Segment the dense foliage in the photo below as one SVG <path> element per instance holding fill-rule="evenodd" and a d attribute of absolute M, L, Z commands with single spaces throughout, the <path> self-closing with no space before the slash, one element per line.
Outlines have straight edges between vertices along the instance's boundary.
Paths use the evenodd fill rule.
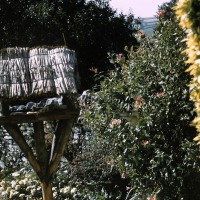
<path fill-rule="evenodd" d="M 30 47 L 37 46 L 53 46 L 66 45 L 70 48 L 76 51 L 78 58 L 78 63 L 82 84 L 82 89 L 86 89 L 91 88 L 93 84 L 93 73 L 88 69 L 96 68 L 100 71 L 106 71 L 109 67 L 109 63 L 107 57 L 107 52 L 112 51 L 117 52 L 122 51 L 125 45 L 135 45 L 136 41 L 133 35 L 133 31 L 134 16 L 117 15 L 115 11 L 111 9 L 107 0 L 90 1 L 80 0 L 63 0 L 59 1 L 53 0 L 36 0 L 32 1 L 20 0 L 13 1 L 9 0 L 2 0 L 0 3 L 0 36 L 0 48 L 4 48 L 12 46 L 26 46 Z"/>
<path fill-rule="evenodd" d="M 185 63 L 186 57 L 182 52 L 185 48 L 185 44 L 181 42 L 185 37 L 185 33 L 178 26 L 178 22 L 175 18 L 172 9 L 176 1 L 163 5 L 159 13 L 159 22 L 153 40 L 144 42 L 138 50 L 128 49 L 128 57 L 118 54 L 111 61 L 116 67 L 101 83 L 99 92 L 93 94 L 90 102 L 84 111 L 85 122 L 90 125 L 92 132 L 96 135 L 97 141 L 106 140 L 113 149 L 109 154 L 110 158 L 118 163 L 118 169 L 123 177 L 131 178 L 131 182 L 127 184 L 127 195 L 132 196 L 133 199 L 144 199 L 157 196 L 157 199 L 200 199 L 200 194 L 198 191 L 199 183 L 198 179 L 199 175 L 198 171 L 199 159 L 196 157 L 198 150 L 193 141 L 196 132 L 194 128 L 190 126 L 190 122 L 193 117 L 193 105 L 189 98 L 189 89 L 187 85 L 190 81 L 190 76 L 184 71 L 188 67 Z M 133 120 L 137 115 L 139 111 L 139 119 L 137 124 Z"/>
<path fill-rule="evenodd" d="M 187 47 L 185 51 L 187 54 L 188 58 L 187 62 L 191 66 L 186 70 L 191 73 L 189 74 L 193 77 L 190 84 L 191 92 L 190 98 L 195 102 L 195 107 L 197 116 L 196 117 L 193 121 L 193 123 L 196 127 L 197 131 L 200 132 L 200 117 L 199 90 L 200 83 L 199 78 L 200 64 L 199 60 L 200 44 L 200 28 L 199 23 L 200 17 L 199 19 L 200 13 L 199 9 L 200 5 L 200 2 L 196 0 L 188 1 L 190 0 L 185 0 L 183 1 L 178 1 L 178 2 L 175 8 L 176 10 L 177 18 L 180 19 L 180 26 L 186 31 L 187 35 L 186 41 Z M 200 144 L 200 134 L 194 139 Z"/>

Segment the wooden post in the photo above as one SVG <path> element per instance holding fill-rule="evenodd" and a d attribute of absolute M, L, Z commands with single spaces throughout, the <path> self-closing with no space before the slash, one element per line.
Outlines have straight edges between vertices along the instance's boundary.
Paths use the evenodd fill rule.
<path fill-rule="evenodd" d="M 42 194 L 43 200 L 53 200 L 53 196 L 52 185 L 49 183 L 41 182 Z"/>
<path fill-rule="evenodd" d="M 5 116 L 9 115 L 9 105 L 7 101 L 5 99 L 1 98 L 0 99 L 0 116 Z"/>
<path fill-rule="evenodd" d="M 41 168 L 41 170 L 40 177 L 39 177 L 41 185 L 42 191 L 43 200 L 53 200 L 53 196 L 52 185 L 50 184 L 51 180 L 49 180 L 49 178 L 47 174 L 48 161 L 49 157 L 46 147 L 45 142 L 45 138 L 44 127 L 43 122 L 36 122 L 38 123 L 33 123 L 34 131 L 34 135 L 35 145 L 37 157 L 38 162 Z"/>
<path fill-rule="evenodd" d="M 56 135 L 57 137 L 55 143 L 55 147 L 52 158 L 48 167 L 48 177 L 51 179 L 55 172 L 63 154 L 69 139 L 75 118 L 71 118 L 73 119 L 64 120 L 60 120 L 58 126 L 57 132 Z"/>
<path fill-rule="evenodd" d="M 46 174 L 48 163 L 48 154 L 45 143 L 45 136 L 43 122 L 36 122 L 38 123 L 33 123 L 34 131 L 34 137 L 36 153 L 38 162 L 41 168 L 40 177 L 40 181 L 47 181 L 46 178 Z"/>

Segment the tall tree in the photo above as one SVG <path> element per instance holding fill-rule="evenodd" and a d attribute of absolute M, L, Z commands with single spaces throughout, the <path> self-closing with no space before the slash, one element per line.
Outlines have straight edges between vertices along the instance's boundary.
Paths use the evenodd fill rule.
<path fill-rule="evenodd" d="M 0 16 L 1 14 L 0 25 L 1 28 L 0 33 L 0 48 L 3 48 L 13 46 L 26 46 L 30 47 L 37 46 L 51 46 L 66 45 L 70 48 L 76 51 L 78 59 L 78 64 L 82 82 L 82 89 L 88 89 L 94 84 L 93 77 L 93 73 L 88 69 L 96 68 L 100 71 L 106 71 L 109 67 L 109 63 L 107 57 L 107 53 L 112 51 L 119 52 L 123 51 L 125 45 L 135 45 L 136 41 L 133 36 L 132 24 L 134 23 L 134 17 L 132 16 L 117 15 L 115 11 L 111 9 L 107 0 L 91 1 L 87 2 L 83 0 L 63 0 L 59 1 L 51 0 L 36 0 L 32 1 L 18 0 L 14 1 L 8 0 L 2 0 L 0 3 Z"/>

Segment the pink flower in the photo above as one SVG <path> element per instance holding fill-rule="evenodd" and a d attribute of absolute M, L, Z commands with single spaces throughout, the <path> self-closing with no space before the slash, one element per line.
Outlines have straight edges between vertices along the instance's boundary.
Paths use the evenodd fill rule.
<path fill-rule="evenodd" d="M 91 71 L 95 73 L 98 73 L 98 69 L 93 67 L 89 69 Z"/>
<path fill-rule="evenodd" d="M 147 200 L 156 200 L 156 197 L 154 196 L 150 196 L 152 197 L 148 197 Z"/>
<path fill-rule="evenodd" d="M 115 59 L 118 64 L 122 59 L 123 57 L 123 54 L 116 54 L 116 59 Z"/>
<path fill-rule="evenodd" d="M 164 16 L 166 12 L 165 11 L 165 10 L 160 9 L 157 13 L 157 17 L 160 18 Z"/>
<path fill-rule="evenodd" d="M 149 145 L 149 141 L 145 140 L 142 140 L 141 143 L 141 145 L 145 147 L 148 143 Z"/>
<path fill-rule="evenodd" d="M 135 108 L 140 108 L 144 103 L 144 99 L 140 96 L 138 96 L 132 99 L 135 101 L 133 103 Z"/>
<path fill-rule="evenodd" d="M 120 125 L 121 123 L 121 119 L 112 119 L 110 124 L 113 126 Z"/>
<path fill-rule="evenodd" d="M 156 96 L 159 97 L 163 97 L 165 95 L 164 92 L 157 92 Z"/>

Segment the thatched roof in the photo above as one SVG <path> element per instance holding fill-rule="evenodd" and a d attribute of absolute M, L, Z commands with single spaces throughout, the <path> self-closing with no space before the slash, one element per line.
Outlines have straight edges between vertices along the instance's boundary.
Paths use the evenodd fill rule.
<path fill-rule="evenodd" d="M 75 51 L 64 48 L 66 47 L 48 48 L 44 47 L 40 48 L 39 47 L 30 49 L 28 48 L 17 47 L 15 48 L 7 48 L 0 51 L 0 97 L 5 98 L 14 99 L 27 98 L 32 96 L 36 96 L 52 94 L 57 95 L 73 93 L 77 92 L 75 81 L 75 68 L 77 63 L 76 58 Z"/>

